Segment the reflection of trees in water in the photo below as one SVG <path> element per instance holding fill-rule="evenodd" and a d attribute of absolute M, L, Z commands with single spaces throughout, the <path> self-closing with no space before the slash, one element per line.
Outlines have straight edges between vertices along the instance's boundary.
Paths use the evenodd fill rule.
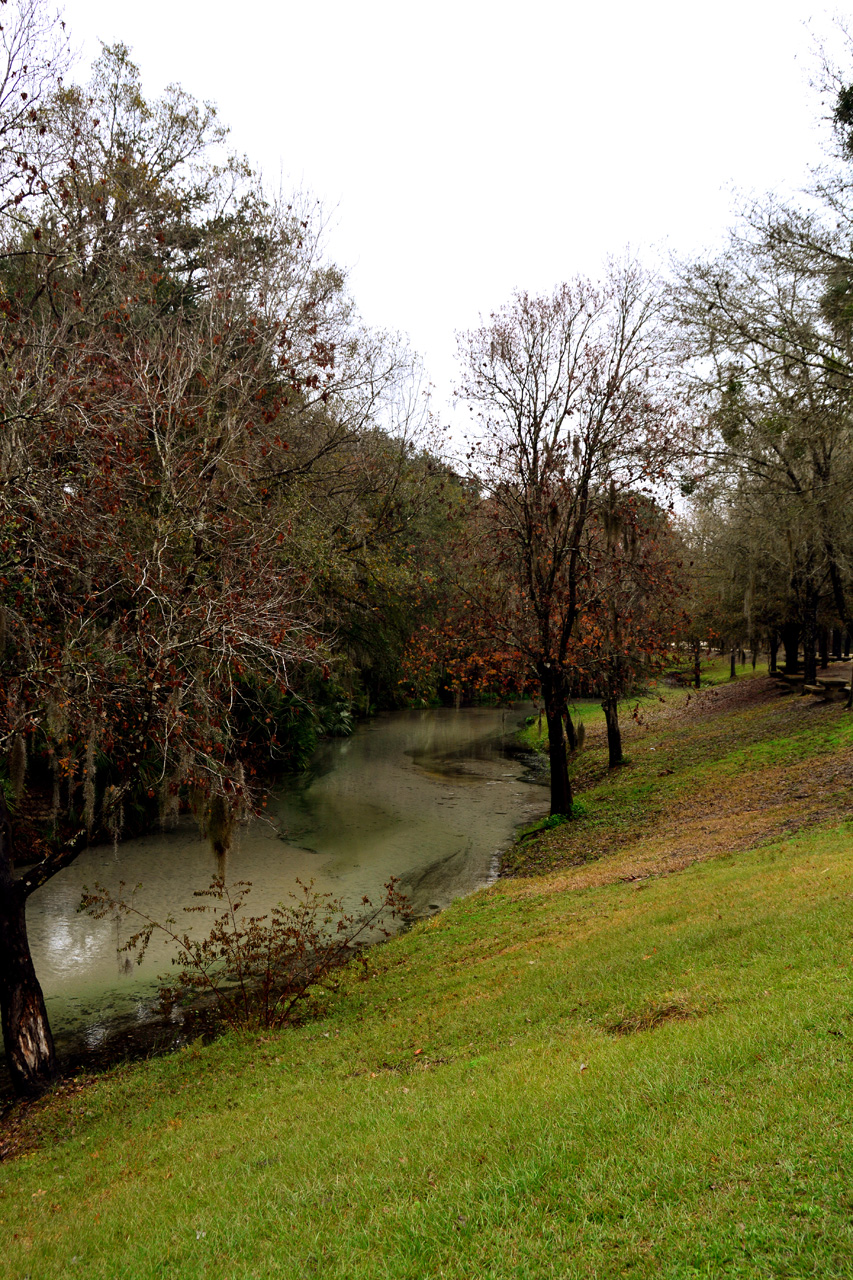
<path fill-rule="evenodd" d="M 120 915 L 116 913 L 114 921 L 115 925 L 116 944 L 116 959 L 118 972 L 120 976 L 132 973 L 133 969 L 133 958 L 123 949 L 125 940 L 122 935 L 122 923 Z"/>
<path fill-rule="evenodd" d="M 464 874 L 473 845 L 471 837 L 461 842 L 459 848 L 433 862 L 423 869 L 416 868 L 403 875 L 400 880 L 400 887 L 411 903 L 415 917 L 431 912 L 439 908 L 440 904 L 431 900 L 437 897 L 444 901 L 452 896 L 454 883 Z"/>
<path fill-rule="evenodd" d="M 525 711 L 503 712 L 490 709 L 389 714 L 359 728 L 351 740 L 323 744 L 309 773 L 283 779 L 279 793 L 270 797 L 268 821 L 242 829 L 228 859 L 228 876 L 255 882 L 257 892 L 266 894 L 261 910 L 287 895 L 294 873 L 350 898 L 373 891 L 385 870 L 400 875 L 419 915 L 428 915 L 486 879 L 495 848 L 510 840 L 513 814 L 522 820 L 534 795 L 519 799 L 502 794 L 502 785 L 515 789 L 522 769 L 511 772 L 512 733 Z M 48 1001 L 58 1032 L 67 1038 L 76 1024 L 78 1042 L 89 1024 L 109 1025 L 109 1041 L 140 1025 L 140 1010 L 156 989 L 154 974 L 168 971 L 168 958 L 152 957 L 152 971 L 122 972 L 124 938 L 108 920 L 102 933 L 73 912 L 83 881 L 144 882 L 141 898 L 153 914 L 163 914 L 165 901 L 174 909 L 191 900 L 192 890 L 210 879 L 213 855 L 199 838 L 193 820 L 184 817 L 174 832 L 120 845 L 116 859 L 110 849 L 90 850 L 63 892 L 62 901 L 44 899 L 51 927 L 46 936 L 59 996 Z M 97 1000 L 89 996 L 102 981 Z"/>
<path fill-rule="evenodd" d="M 492 762 L 499 761 L 506 756 L 507 740 L 502 731 L 488 739 L 477 738 L 461 746 L 439 751 L 414 748 L 405 752 L 416 766 L 430 773 L 459 776 L 480 777 L 477 771 L 471 768 L 468 762 Z"/>

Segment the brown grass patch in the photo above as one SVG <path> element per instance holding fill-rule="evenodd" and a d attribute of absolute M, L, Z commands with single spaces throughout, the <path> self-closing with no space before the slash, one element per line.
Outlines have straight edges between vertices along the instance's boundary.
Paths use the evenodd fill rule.
<path fill-rule="evenodd" d="M 779 693 L 776 683 L 767 678 L 755 678 L 709 690 L 677 703 L 657 704 L 640 725 L 633 724 L 626 732 L 626 750 L 636 761 L 635 779 L 655 784 L 633 819 L 614 812 L 613 821 L 596 822 L 594 806 L 587 818 L 546 832 L 528 844 L 515 860 L 516 875 L 546 877 L 550 890 L 579 889 L 673 873 L 698 862 L 767 844 L 819 824 L 840 823 L 853 818 L 853 746 L 828 747 L 804 757 L 733 772 L 710 771 L 706 782 L 697 776 L 688 789 L 677 785 L 678 765 L 696 770 L 705 755 L 710 765 L 730 751 L 824 725 L 829 729 L 849 715 L 839 706 Z M 614 781 L 630 783 L 629 772 Z"/>
<path fill-rule="evenodd" d="M 709 1011 L 707 1005 L 695 1004 L 690 1000 L 688 993 L 670 993 L 664 998 L 647 1000 L 642 1006 L 634 1010 L 622 1009 L 608 1016 L 602 1023 L 603 1029 L 610 1035 L 621 1036 L 654 1030 L 666 1022 L 675 1021 L 684 1021 L 705 1016 Z"/>

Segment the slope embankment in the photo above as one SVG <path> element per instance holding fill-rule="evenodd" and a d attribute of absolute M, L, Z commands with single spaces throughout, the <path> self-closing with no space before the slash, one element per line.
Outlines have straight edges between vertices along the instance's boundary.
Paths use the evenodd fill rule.
<path fill-rule="evenodd" d="M 64 1086 L 43 1102 L 7 1117 L 0 1190 L 6 1271 L 11 1277 L 177 1277 L 503 1278 L 576 1277 L 848 1277 L 853 1275 L 853 1101 L 851 766 L 853 718 L 840 707 L 781 696 L 758 679 L 641 708 L 626 747 L 632 763 L 608 776 L 590 727 L 580 820 L 523 842 L 510 861 L 515 873 L 372 953 L 366 972 L 352 975 L 314 1021 L 275 1034 L 237 1036 Z"/>

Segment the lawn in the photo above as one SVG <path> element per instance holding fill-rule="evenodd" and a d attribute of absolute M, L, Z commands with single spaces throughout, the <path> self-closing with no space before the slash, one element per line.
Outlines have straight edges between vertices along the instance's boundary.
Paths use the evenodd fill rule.
<path fill-rule="evenodd" d="M 777 695 L 762 678 L 690 697 L 679 692 L 631 724 L 630 765 L 607 777 L 593 757 L 602 749 L 590 732 L 583 819 L 526 842 L 507 864 L 517 872 L 377 950 L 313 1022 L 275 1034 L 239 1036 L 64 1085 L 45 1101 L 7 1116 L 0 1193 L 7 1275 L 16 1279 L 175 1277 L 507 1278 L 634 1277 L 853 1277 L 853 1080 L 851 722 L 842 709 Z"/>

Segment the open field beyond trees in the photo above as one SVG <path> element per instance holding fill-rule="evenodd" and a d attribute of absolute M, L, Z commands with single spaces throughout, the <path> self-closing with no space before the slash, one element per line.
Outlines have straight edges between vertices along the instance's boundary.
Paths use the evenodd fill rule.
<path fill-rule="evenodd" d="M 631 764 L 596 781 L 597 729 L 589 727 L 582 819 L 521 843 L 506 864 L 517 872 L 371 954 L 369 968 L 309 1024 L 258 1037 L 233 1036 L 96 1078 L 81 1078 L 6 1116 L 0 1187 L 6 1274 L 19 1280 L 73 1277 L 444 1277 L 847 1277 L 853 1275 L 853 1094 L 851 958 L 853 718 L 839 707 L 781 695 L 760 675 L 690 697 L 680 691 L 646 707 L 625 743 Z"/>

